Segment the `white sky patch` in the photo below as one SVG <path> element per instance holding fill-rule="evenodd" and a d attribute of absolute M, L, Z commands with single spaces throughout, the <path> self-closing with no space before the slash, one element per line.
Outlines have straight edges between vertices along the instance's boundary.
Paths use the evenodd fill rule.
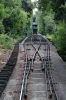
<path fill-rule="evenodd" d="M 39 9 L 35 8 L 33 10 L 33 14 L 35 14 L 38 10 Z"/>
<path fill-rule="evenodd" d="M 30 0 L 33 2 L 37 1 L 39 0 Z"/>
<path fill-rule="evenodd" d="M 35 14 L 38 10 L 39 9 L 35 8 L 33 10 L 33 14 Z M 31 0 L 31 2 L 35 2 L 39 0 L 37 0 Z"/>

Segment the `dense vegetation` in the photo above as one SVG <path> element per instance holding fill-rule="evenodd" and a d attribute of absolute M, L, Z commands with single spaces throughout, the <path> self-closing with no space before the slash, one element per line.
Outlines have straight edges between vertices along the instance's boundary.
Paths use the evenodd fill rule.
<path fill-rule="evenodd" d="M 12 48 L 12 45 L 11 45 L 15 40 L 15 39 L 19 39 L 31 33 L 30 30 L 30 26 L 31 22 L 32 12 L 33 6 L 36 7 L 34 6 L 38 7 L 38 11 L 35 16 L 36 16 L 38 25 L 38 32 L 44 35 L 45 35 L 53 41 L 57 48 L 57 50 L 61 56 L 62 56 L 65 61 L 66 59 L 66 4 L 65 0 L 39 0 L 34 3 L 35 4 L 31 3 L 31 0 L 0 0 L 0 45 L 3 44 L 3 47 L 6 48 Z M 12 38 L 14 38 L 14 41 L 13 40 Z"/>
<path fill-rule="evenodd" d="M 39 11 L 36 13 L 38 26 L 38 32 L 39 32 L 44 35 L 45 35 L 52 40 L 57 48 L 57 50 L 64 60 L 66 60 L 66 4 L 65 0 L 37 0 L 39 1 L 34 3 L 37 5 L 38 5 L 38 7 Z"/>
<path fill-rule="evenodd" d="M 0 45 L 4 36 L 5 38 L 4 37 L 6 43 L 6 37 L 10 37 L 9 38 L 11 37 L 16 38 L 20 39 L 19 38 L 24 36 L 30 33 L 29 26 L 30 28 L 30 22 L 32 14 L 32 10 L 33 6 L 31 2 L 31 0 L 0 0 L 0 39 L 1 37 L 0 43 Z M 7 39 L 9 42 L 11 41 L 7 38 Z M 3 42 L 4 44 L 4 41 Z"/>

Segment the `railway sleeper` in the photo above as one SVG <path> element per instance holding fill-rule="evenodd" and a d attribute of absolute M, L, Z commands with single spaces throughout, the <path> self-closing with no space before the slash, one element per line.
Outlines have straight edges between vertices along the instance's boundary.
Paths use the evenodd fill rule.
<path fill-rule="evenodd" d="M 5 74 L 3 75 L 8 74 L 6 75 L 11 74 L 12 71 L 10 70 L 2 70 L 0 73 L 1 74 Z"/>
<path fill-rule="evenodd" d="M 10 58 L 9 59 L 7 63 L 17 59 L 17 55 L 14 55 Z"/>
<path fill-rule="evenodd" d="M 0 97 L 5 87 L 3 89 L 1 86 L 0 91 Z"/>
<path fill-rule="evenodd" d="M 11 69 L 6 69 L 8 68 L 4 69 L 3 68 L 2 72 L 11 72 Z"/>
<path fill-rule="evenodd" d="M 0 80 L 2 81 L 3 80 L 8 82 L 10 76 L 0 76 Z"/>
<path fill-rule="evenodd" d="M 11 55 L 11 56 L 16 55 L 17 55 L 17 52 L 13 51 Z"/>
<path fill-rule="evenodd" d="M 17 55 L 16 56 L 12 56 L 11 59 L 10 57 L 7 63 L 17 59 Z"/>
<path fill-rule="evenodd" d="M 10 69 L 14 68 L 15 65 L 4 65 L 6 66 L 2 69 Z"/>
<path fill-rule="evenodd" d="M 7 80 L 0 80 L 0 84 L 4 84 L 7 83 Z"/>
<path fill-rule="evenodd" d="M 7 74 L 2 73 L 1 72 L 0 77 L 9 77 L 9 75 Z"/>
<path fill-rule="evenodd" d="M 14 70 L 13 69 L 13 67 L 9 67 L 11 66 L 4 68 L 3 69 L 3 70 L 8 71 Z"/>
<path fill-rule="evenodd" d="M 16 62 L 12 62 L 11 64 L 11 62 L 5 65 L 11 66 L 15 66 L 16 64 Z"/>
<path fill-rule="evenodd" d="M 11 71 L 11 69 L 6 67 L 6 68 L 1 71 L 2 72 L 6 72 L 4 71 L 9 72 Z"/>
<path fill-rule="evenodd" d="M 5 84 L 0 84 L 0 87 L 5 87 Z"/>
<path fill-rule="evenodd" d="M 17 60 L 17 55 L 14 55 L 8 60 L 12 61 L 13 60 Z"/>
<path fill-rule="evenodd" d="M 10 69 L 14 68 L 14 66 L 12 65 L 7 65 L 2 69 L 7 69 L 5 68 Z"/>
<path fill-rule="evenodd" d="M 7 82 L 5 83 L 1 83 L 0 86 L 0 91 L 2 91 L 2 93 L 7 84 Z"/>
<path fill-rule="evenodd" d="M 3 76 L 10 77 L 11 73 L 6 73 L 8 74 L 4 73 L 1 73 L 0 76 Z"/>
<path fill-rule="evenodd" d="M 13 70 L 13 66 L 12 68 L 8 68 L 7 70 L 7 68 L 2 70 L 0 73 L 2 73 L 6 71 L 7 72 L 12 72 Z"/>
<path fill-rule="evenodd" d="M 8 80 L 8 77 L 4 77 L 6 76 L 2 77 L 1 75 L 0 80 Z"/>
<path fill-rule="evenodd" d="M 14 57 L 9 59 L 10 62 L 18 60 L 17 59 L 17 57 Z"/>
<path fill-rule="evenodd" d="M 4 89 L 6 85 L 7 84 L 0 84 L 0 92 L 2 88 Z"/>
<path fill-rule="evenodd" d="M 3 92 L 5 88 L 7 83 L 5 84 L 0 84 L 0 97 Z"/>

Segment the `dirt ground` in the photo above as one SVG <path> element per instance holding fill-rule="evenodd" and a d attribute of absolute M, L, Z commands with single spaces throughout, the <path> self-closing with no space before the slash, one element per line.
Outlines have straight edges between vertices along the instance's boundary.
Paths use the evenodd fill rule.
<path fill-rule="evenodd" d="M 1 71 L 7 62 L 12 52 L 12 50 L 8 50 L 2 49 L 0 47 L 0 71 Z"/>

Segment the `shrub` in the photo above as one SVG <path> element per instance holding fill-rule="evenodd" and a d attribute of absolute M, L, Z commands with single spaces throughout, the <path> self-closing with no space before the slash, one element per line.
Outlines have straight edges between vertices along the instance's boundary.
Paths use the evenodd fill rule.
<path fill-rule="evenodd" d="M 62 22 L 58 25 L 57 30 L 54 34 L 48 35 L 46 36 L 49 38 L 54 42 L 57 48 L 58 53 L 59 53 L 64 60 L 66 60 L 66 28 L 64 27 L 66 27 L 64 22 Z"/>
<path fill-rule="evenodd" d="M 13 40 L 7 35 L 1 34 L 0 37 L 0 44 L 4 46 L 2 47 L 5 49 L 12 49 L 13 47 Z"/>

